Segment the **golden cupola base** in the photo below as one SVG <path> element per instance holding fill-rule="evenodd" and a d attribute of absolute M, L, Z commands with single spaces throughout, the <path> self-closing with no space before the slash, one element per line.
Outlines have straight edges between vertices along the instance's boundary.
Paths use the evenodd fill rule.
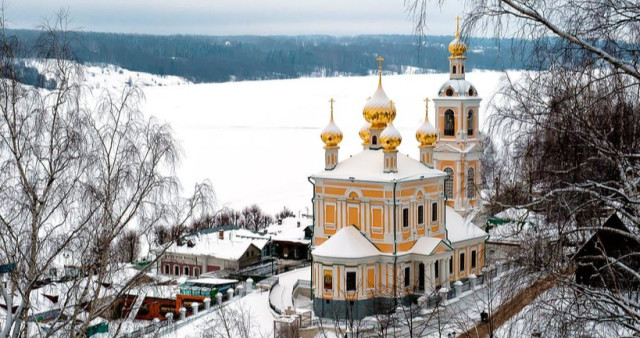
<path fill-rule="evenodd" d="M 392 122 L 387 125 L 380 135 L 380 140 L 384 149 L 384 173 L 398 173 L 397 160 L 397 148 L 400 144 L 402 140 L 402 137 L 398 130 L 394 127 Z"/>
<path fill-rule="evenodd" d="M 369 148 L 371 140 L 370 127 L 371 129 L 371 123 L 367 122 L 360 128 L 359 133 L 359 135 L 363 142 L 362 144 L 364 149 L 365 149 Z"/>
<path fill-rule="evenodd" d="M 420 144 L 420 161 L 431 168 L 433 168 L 433 155 L 434 143 L 437 141 L 438 137 L 437 131 L 433 125 L 429 122 L 428 115 L 428 106 L 429 100 L 428 98 L 424 100 L 426 102 L 425 107 L 425 119 L 424 123 L 420 126 L 416 132 L 416 138 Z"/>
<path fill-rule="evenodd" d="M 366 121 L 371 124 L 369 135 L 370 136 L 369 147 L 372 149 L 380 149 L 381 147 L 379 140 L 380 138 L 380 134 L 386 127 L 390 123 L 395 119 L 396 113 L 396 109 L 392 102 L 387 96 L 382 87 L 381 80 L 383 58 L 379 56 L 378 59 L 379 65 L 379 69 L 378 73 L 379 77 L 378 87 L 372 96 L 367 101 L 363 109 L 363 115 Z"/>
<path fill-rule="evenodd" d="M 331 113 L 330 117 L 330 121 L 321 134 L 321 138 L 325 145 L 325 169 L 328 170 L 334 169 L 338 162 L 338 152 L 339 148 L 338 144 L 342 141 L 343 135 L 341 131 L 337 126 L 334 121 L 333 116 L 333 104 L 335 101 L 333 98 L 329 100 L 330 104 Z"/>

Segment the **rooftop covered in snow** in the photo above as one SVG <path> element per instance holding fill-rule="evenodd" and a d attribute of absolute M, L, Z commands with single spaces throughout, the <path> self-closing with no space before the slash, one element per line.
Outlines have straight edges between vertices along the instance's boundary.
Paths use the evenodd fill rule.
<path fill-rule="evenodd" d="M 404 180 L 414 180 L 440 177 L 445 178 L 446 174 L 439 170 L 432 169 L 405 154 L 398 153 L 397 162 L 398 173 L 384 173 L 384 156 L 383 151 L 367 149 L 338 163 L 334 169 L 322 171 L 312 176 L 313 178 L 334 179 L 339 179 L 348 180 L 353 179 L 361 181 L 388 182 Z"/>

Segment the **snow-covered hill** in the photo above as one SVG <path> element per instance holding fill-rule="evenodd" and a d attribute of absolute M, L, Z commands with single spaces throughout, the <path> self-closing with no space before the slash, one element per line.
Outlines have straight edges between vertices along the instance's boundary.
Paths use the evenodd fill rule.
<path fill-rule="evenodd" d="M 286 206 L 297 212 L 306 212 L 311 205 L 312 187 L 306 177 L 323 169 L 323 146 L 319 134 L 329 121 L 329 98 L 335 98 L 335 121 L 344 134 L 339 157 L 343 159 L 362 150 L 358 130 L 364 123 L 362 108 L 367 97 L 372 95 L 377 85 L 377 76 L 360 77 L 310 78 L 287 80 L 257 81 L 146 87 L 143 111 L 171 124 L 184 150 L 184 158 L 178 172 L 184 186 L 188 191 L 195 182 L 210 179 L 217 193 L 219 204 L 239 208 L 255 202 L 271 214 Z M 416 158 L 419 152 L 414 134 L 424 119 L 424 98 L 434 97 L 442 83 L 448 78 L 448 74 L 383 76 L 383 86 L 390 99 L 394 100 L 398 112 L 394 124 L 404 137 L 399 150 Z M 476 86 L 485 106 L 503 77 L 504 73 L 485 71 L 467 73 L 467 78 Z M 482 106 L 481 123 L 487 117 Z M 433 106 L 431 105 L 430 120 L 433 121 Z"/>
<path fill-rule="evenodd" d="M 142 88 L 156 86 L 175 86 L 191 84 L 191 82 L 183 78 L 176 76 L 162 76 L 148 73 L 132 71 L 114 65 L 106 64 L 97 64 L 91 65 L 82 65 L 85 83 L 91 90 L 110 89 L 120 90 L 124 85 L 130 84 L 134 84 Z M 25 65 L 36 68 L 40 73 L 46 65 L 41 60 L 35 59 L 24 59 Z"/>

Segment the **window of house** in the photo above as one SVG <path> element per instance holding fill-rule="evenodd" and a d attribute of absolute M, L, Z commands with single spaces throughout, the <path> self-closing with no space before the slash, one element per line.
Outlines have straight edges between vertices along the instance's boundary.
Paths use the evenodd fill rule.
<path fill-rule="evenodd" d="M 434 222 L 438 220 L 438 204 L 439 203 L 436 202 L 432 203 L 432 221 L 434 221 Z"/>
<path fill-rule="evenodd" d="M 406 267 L 404 273 L 404 285 L 405 287 L 409 287 L 410 285 L 410 267 Z"/>
<path fill-rule="evenodd" d="M 455 125 L 454 120 L 454 114 L 453 110 L 449 109 L 447 109 L 444 114 L 444 135 L 447 136 L 454 136 L 454 129 Z M 448 95 L 446 96 L 450 96 L 452 95 Z"/>
<path fill-rule="evenodd" d="M 179 266 L 175 265 L 177 266 L 174 266 L 174 275 L 176 275 L 176 276 L 180 275 L 180 270 Z"/>
<path fill-rule="evenodd" d="M 354 271 L 348 271 L 346 274 L 346 283 L 347 291 L 356 291 L 356 272 Z"/>
<path fill-rule="evenodd" d="M 447 178 L 445 179 L 444 186 L 445 194 L 448 200 L 449 199 L 453 199 L 453 189 L 454 185 L 453 178 L 454 171 L 450 168 L 445 168 L 444 171 L 447 175 Z"/>
<path fill-rule="evenodd" d="M 164 273 L 167 275 L 171 274 L 170 273 L 170 267 L 168 264 L 164 266 Z"/>
<path fill-rule="evenodd" d="M 409 225 L 409 210 L 408 208 L 404 208 L 403 211 L 403 218 L 402 223 L 403 221 L 403 227 L 408 227 Z"/>
<path fill-rule="evenodd" d="M 476 256 L 476 252 L 477 251 L 473 250 L 471 252 L 471 268 L 476 268 L 476 263 L 477 265 L 476 261 L 477 257 Z"/>
<path fill-rule="evenodd" d="M 189 276 L 190 274 L 190 272 L 189 267 L 185 266 L 184 269 L 184 275 L 185 275 Z"/>
<path fill-rule="evenodd" d="M 439 261 L 435 261 L 434 266 L 434 278 L 439 278 Z"/>
<path fill-rule="evenodd" d="M 324 288 L 325 291 L 331 291 L 332 289 L 332 271 L 330 270 L 325 270 L 324 272 L 324 276 L 323 280 Z"/>
<path fill-rule="evenodd" d="M 468 136 L 473 136 L 474 130 L 474 112 L 471 108 L 468 112 L 468 119 L 467 124 L 468 130 L 467 132 Z"/>
<path fill-rule="evenodd" d="M 424 225 L 424 207 L 423 205 L 419 205 L 417 210 L 418 224 L 422 225 L 423 223 Z"/>
<path fill-rule="evenodd" d="M 460 262 L 459 260 L 460 272 L 465 271 L 465 255 L 464 253 L 460 253 Z"/>
<path fill-rule="evenodd" d="M 467 198 L 472 199 L 475 197 L 475 176 L 474 169 L 475 168 L 471 167 L 468 169 L 467 182 Z"/>

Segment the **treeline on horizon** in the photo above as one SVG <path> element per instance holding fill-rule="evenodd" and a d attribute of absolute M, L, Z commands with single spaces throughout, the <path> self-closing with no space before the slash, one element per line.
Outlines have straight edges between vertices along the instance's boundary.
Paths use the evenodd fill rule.
<path fill-rule="evenodd" d="M 112 64 L 126 69 L 160 75 L 176 75 L 194 82 L 218 82 L 250 80 L 295 78 L 307 76 L 366 75 L 379 68 L 375 57 L 382 55 L 385 59 L 384 70 L 398 73 L 440 71 L 447 71 L 449 54 L 447 48 L 453 36 L 368 35 L 345 37 L 317 36 L 216 36 L 174 35 L 170 36 L 82 32 L 74 32 L 71 45 L 80 61 L 93 64 L 99 63 Z M 467 69 L 503 70 L 508 69 L 527 69 L 525 62 L 530 51 L 525 48 L 508 48 L 518 41 L 480 38 L 468 38 Z M 16 36 L 23 48 L 21 57 L 39 57 L 32 53 L 40 32 L 36 30 L 7 30 L 8 35 Z"/>

